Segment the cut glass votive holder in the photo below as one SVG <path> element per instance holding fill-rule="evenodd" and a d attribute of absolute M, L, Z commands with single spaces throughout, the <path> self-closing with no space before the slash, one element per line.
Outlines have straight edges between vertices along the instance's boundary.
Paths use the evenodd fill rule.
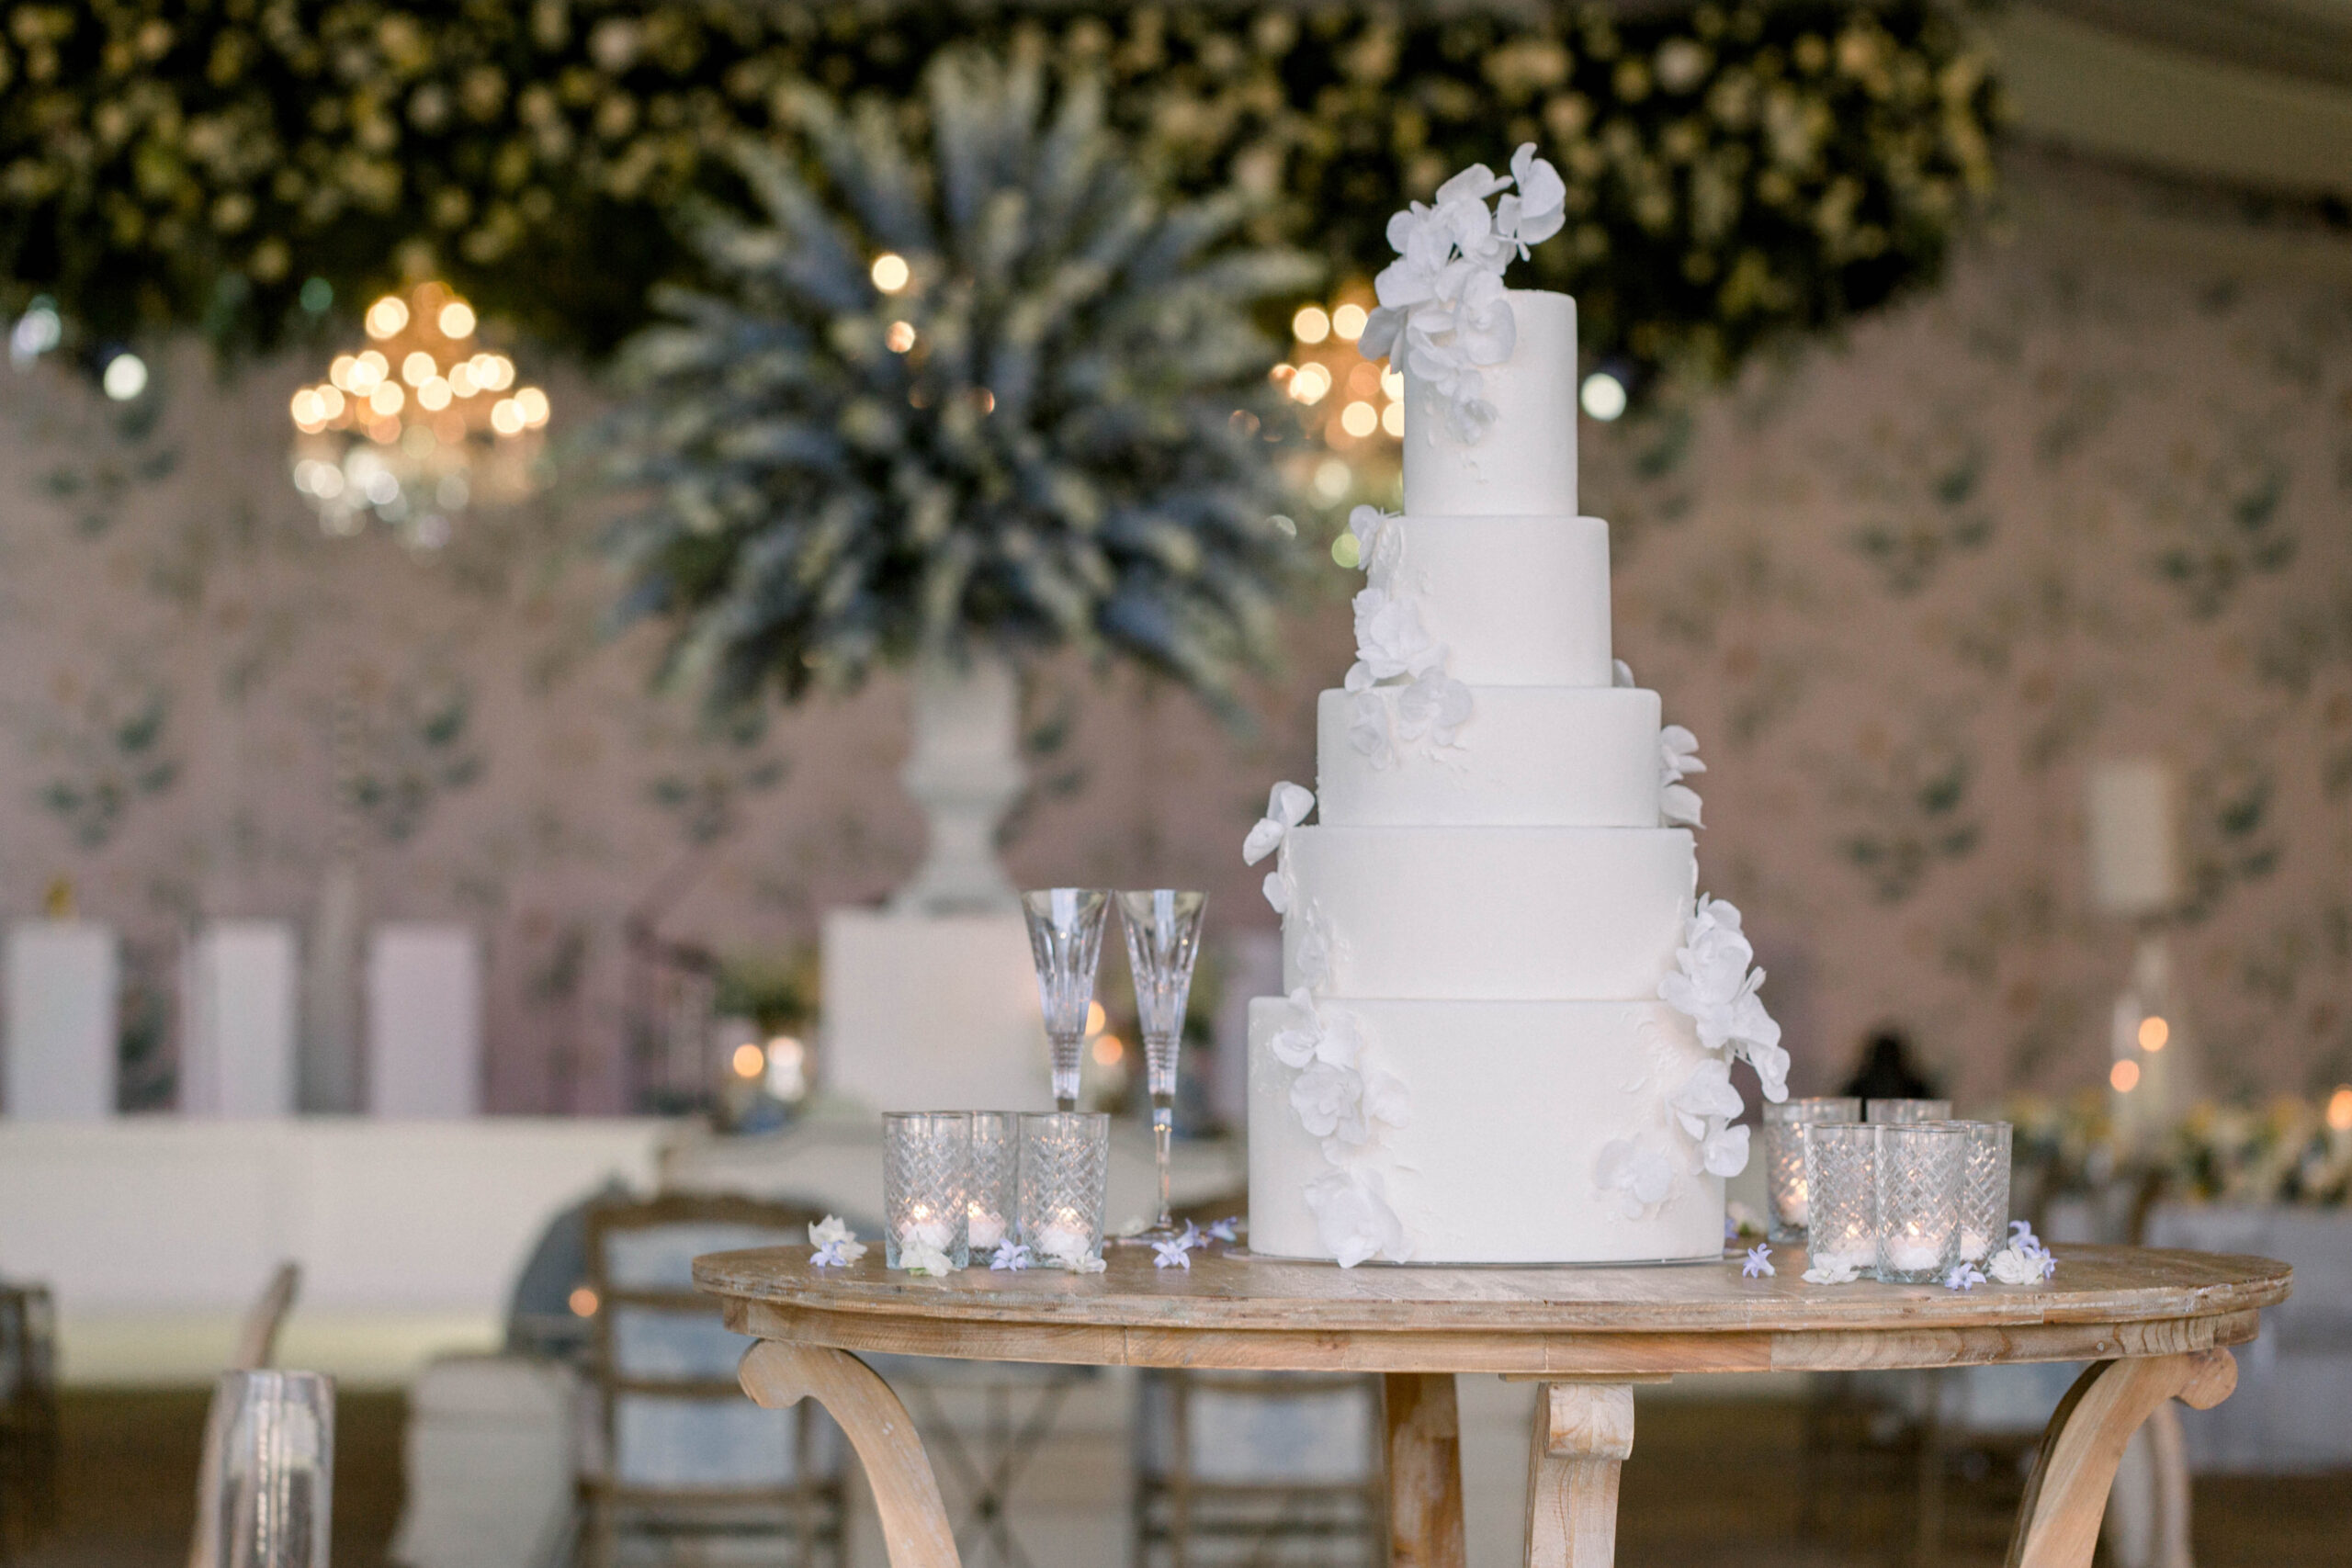
<path fill-rule="evenodd" d="M 1952 1107 L 1951 1100 L 1939 1099 L 1872 1099 L 1866 1101 L 1865 1121 L 1874 1123 L 1892 1124 L 1909 1124 L 1951 1120 Z"/>
<path fill-rule="evenodd" d="M 1875 1163 L 1878 1240 L 1875 1278 L 1888 1283 L 1916 1284 L 1939 1282 L 1960 1257 L 1962 1177 L 1969 1140 L 1966 1129 L 1950 1122 L 1879 1125 Z"/>
<path fill-rule="evenodd" d="M 1090 1272 L 1101 1265 L 1107 1190 L 1109 1119 L 1104 1113 L 1061 1111 L 1021 1116 L 1019 1167 L 1019 1219 L 1021 1236 L 1035 1264 Z"/>
<path fill-rule="evenodd" d="M 990 1254 L 1002 1243 L 1012 1238 L 1018 1222 L 1019 1118 L 1016 1112 L 978 1111 L 971 1113 L 972 1130 L 970 1176 L 967 1192 L 967 1240 L 971 1254 Z"/>
<path fill-rule="evenodd" d="M 1877 1258 L 1877 1200 L 1875 1179 L 1879 1126 L 1857 1122 L 1801 1122 L 1808 1194 L 1807 1251 L 1810 1263 L 1815 1269 L 1874 1269 Z"/>
<path fill-rule="evenodd" d="M 973 1119 L 968 1112 L 886 1112 L 884 1179 L 886 1268 L 903 1269 L 902 1254 L 915 1242 L 945 1255 L 952 1269 L 967 1268 L 969 1260 L 967 1208 L 973 1139 Z"/>
<path fill-rule="evenodd" d="M 2006 1244 L 2010 1190 L 2012 1125 L 2005 1122 L 1964 1122 L 1953 1123 L 1966 1133 L 1962 1180 L 1959 1258 L 1979 1265 Z"/>
<path fill-rule="evenodd" d="M 1808 1190 L 1803 1127 L 1809 1122 L 1854 1123 L 1861 1121 L 1861 1100 L 1851 1098 L 1828 1097 L 1788 1100 L 1778 1103 L 1766 1102 L 1762 1109 L 1762 1134 L 1770 1215 L 1769 1239 L 1777 1244 L 1792 1244 L 1804 1239 L 1808 1219 Z"/>

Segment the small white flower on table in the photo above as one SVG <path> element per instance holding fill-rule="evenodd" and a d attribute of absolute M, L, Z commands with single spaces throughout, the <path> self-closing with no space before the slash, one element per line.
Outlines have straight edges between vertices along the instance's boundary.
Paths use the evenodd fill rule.
<path fill-rule="evenodd" d="M 810 1245 L 816 1249 L 809 1260 L 814 1267 L 846 1267 L 854 1264 L 869 1248 L 856 1241 L 853 1231 L 840 1216 L 828 1214 L 822 1221 L 808 1225 Z"/>
<path fill-rule="evenodd" d="M 1742 1270 L 1743 1278 L 1771 1277 L 1777 1273 L 1770 1260 L 1770 1251 L 1769 1245 L 1758 1244 L 1748 1250 L 1745 1256 Z"/>
<path fill-rule="evenodd" d="M 1182 1236 L 1170 1239 L 1152 1242 L 1156 1255 L 1155 1267 L 1161 1269 L 1175 1267 L 1190 1269 L 1189 1247 L 1185 1239 Z"/>
<path fill-rule="evenodd" d="M 1032 1261 L 1030 1249 L 1025 1246 L 1008 1240 L 998 1247 L 990 1265 L 991 1271 L 1019 1271 L 1030 1268 Z"/>
<path fill-rule="evenodd" d="M 931 1277 L 943 1277 L 953 1270 L 952 1260 L 944 1248 L 935 1245 L 927 1237 L 918 1235 L 901 1243 L 899 1252 L 900 1268 L 906 1272 Z"/>
<path fill-rule="evenodd" d="M 2010 1227 L 2013 1234 L 2010 1243 L 1989 1259 L 1986 1267 L 1992 1279 L 2003 1284 L 2020 1285 L 2037 1284 L 2055 1274 L 2055 1259 L 2045 1246 L 2038 1240 L 2027 1221 L 2012 1221 Z"/>
<path fill-rule="evenodd" d="M 1849 1261 L 1834 1261 L 1816 1265 L 1807 1269 L 1803 1278 L 1806 1282 L 1818 1285 L 1835 1285 L 1853 1282 L 1859 1279 L 1860 1270 L 1858 1265 Z"/>

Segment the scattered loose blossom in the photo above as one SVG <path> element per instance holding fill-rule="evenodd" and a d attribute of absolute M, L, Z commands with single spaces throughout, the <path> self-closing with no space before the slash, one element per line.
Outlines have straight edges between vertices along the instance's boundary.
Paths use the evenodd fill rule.
<path fill-rule="evenodd" d="M 1362 354 L 1408 367 L 1438 399 L 1453 436 L 1465 443 L 1478 442 L 1498 414 L 1485 399 L 1481 368 L 1503 364 L 1516 347 L 1516 321 L 1501 278 L 1510 262 L 1528 255 L 1530 246 L 1558 232 L 1565 221 L 1566 184 L 1530 142 L 1515 151 L 1509 177 L 1475 164 L 1439 186 L 1434 207 L 1416 202 L 1389 220 L 1386 237 L 1398 257 L 1374 279 L 1378 301 L 1358 343 Z M 1490 209 L 1487 199 L 1517 185 Z"/>
<path fill-rule="evenodd" d="M 1008 1240 L 999 1245 L 990 1264 L 991 1271 L 1021 1271 L 1032 1266 L 1031 1251 L 1026 1246 Z"/>
<path fill-rule="evenodd" d="M 1806 1270 L 1803 1277 L 1806 1282 L 1820 1285 L 1832 1285 L 1854 1282 L 1860 1276 L 1860 1266 L 1851 1262 L 1826 1262 L 1817 1264 Z"/>
<path fill-rule="evenodd" d="M 1957 1262 L 1944 1274 L 1941 1283 L 1948 1291 L 1965 1292 L 1985 1282 L 1986 1276 L 1984 1271 L 1966 1260 Z"/>
<path fill-rule="evenodd" d="M 1204 1249 L 1207 1243 L 1201 1230 L 1193 1221 L 1187 1219 L 1182 1235 L 1176 1239 L 1187 1249 Z"/>
<path fill-rule="evenodd" d="M 1742 1270 L 1743 1278 L 1769 1277 L 1776 1275 L 1776 1270 L 1770 1260 L 1770 1249 L 1768 1245 L 1758 1244 L 1748 1250 L 1745 1256 Z"/>
<path fill-rule="evenodd" d="M 1156 1253 L 1155 1267 L 1161 1269 L 1175 1267 L 1190 1269 L 1189 1247 L 1182 1237 L 1165 1240 L 1154 1241 L 1152 1245 Z"/>
<path fill-rule="evenodd" d="M 856 1241 L 853 1231 L 842 1218 L 836 1215 L 828 1215 L 821 1221 L 808 1225 L 809 1241 L 815 1250 L 810 1260 L 813 1267 L 847 1267 L 854 1264 L 868 1249 L 866 1246 Z"/>
<path fill-rule="evenodd" d="M 1660 730 L 1661 815 L 1664 825 L 1702 828 L 1702 802 L 1697 793 L 1679 782 L 1682 778 L 1707 771 L 1698 755 L 1698 743 L 1692 732 L 1681 725 L 1668 725 Z"/>
<path fill-rule="evenodd" d="M 1238 1228 L 1240 1217 L 1237 1215 L 1215 1222 L 1207 1229 L 1205 1234 L 1210 1238 L 1229 1244 L 1238 1242 Z"/>
<path fill-rule="evenodd" d="M 953 1271 L 953 1263 L 947 1251 L 926 1237 L 917 1236 L 901 1243 L 899 1250 L 899 1267 L 907 1273 L 941 1278 Z"/>
<path fill-rule="evenodd" d="M 1314 793 L 1291 782 L 1279 782 L 1272 787 L 1266 815 L 1252 827 L 1245 839 L 1243 856 L 1245 865 L 1253 865 L 1279 849 L 1291 829 L 1298 826 L 1315 807 Z"/>
<path fill-rule="evenodd" d="M 2012 1221 L 2010 1226 L 2013 1235 L 2008 1244 L 1989 1259 L 1986 1266 L 1992 1278 L 2001 1283 L 2016 1285 L 2037 1284 L 2055 1274 L 2055 1258 L 2034 1234 L 2028 1221 Z"/>

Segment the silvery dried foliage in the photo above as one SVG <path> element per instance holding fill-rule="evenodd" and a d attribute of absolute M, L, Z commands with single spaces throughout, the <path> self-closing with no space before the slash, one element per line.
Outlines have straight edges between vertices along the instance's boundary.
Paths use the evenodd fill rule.
<path fill-rule="evenodd" d="M 1251 320 L 1259 302 L 1294 298 L 1317 276 L 1306 258 L 1240 239 L 1246 205 L 1233 194 L 1181 201 L 1159 189 L 1128 141 L 1108 128 L 1100 82 L 1047 68 L 1034 52 L 943 54 L 925 73 L 919 117 L 878 94 L 841 101 L 810 86 L 794 94 L 786 135 L 734 147 L 756 213 L 699 204 L 686 228 L 708 282 L 657 296 L 665 321 L 636 336 L 621 355 L 629 400 L 615 423 L 615 477 L 648 498 L 613 537 L 632 578 L 625 614 L 665 619 L 675 630 L 669 668 L 722 705 L 854 682 L 876 663 L 930 651 L 1022 653 L 1076 643 L 1136 658 L 1227 706 L 1234 675 L 1270 645 L 1286 554 L 1272 444 L 1260 432 L 1276 346 Z M 879 288 L 870 267 L 886 252 L 906 259 L 912 281 L 894 294 Z"/>

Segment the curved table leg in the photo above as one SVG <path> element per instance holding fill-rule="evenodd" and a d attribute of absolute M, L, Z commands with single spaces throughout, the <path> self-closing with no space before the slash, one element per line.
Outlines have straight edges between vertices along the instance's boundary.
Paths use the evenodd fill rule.
<path fill-rule="evenodd" d="M 2079 1378 L 2055 1410 L 2044 1435 L 2027 1489 L 2007 1559 L 2008 1568 L 2088 1568 L 2114 1474 L 2132 1435 L 2153 1412 L 2175 1396 L 2194 1408 L 2210 1408 L 2225 1399 L 2236 1385 L 2236 1363 L 2228 1349 L 2095 1363 Z"/>
<path fill-rule="evenodd" d="M 960 1568 L 957 1549 L 937 1483 L 910 1417 L 885 1381 L 855 1357 L 842 1350 L 764 1339 L 744 1354 L 739 1379 L 749 1396 L 763 1407 L 782 1408 L 813 1396 L 844 1431 L 859 1457 L 876 1501 L 891 1568 Z"/>
<path fill-rule="evenodd" d="M 1464 1568 L 1466 1555 L 1460 1457 L 1460 1434 L 1455 1377 L 1449 1373 L 1388 1373 L 1384 1385 L 1391 1568 Z"/>
<path fill-rule="evenodd" d="M 1610 1568 L 1613 1559 L 1620 1466 L 1631 1454 L 1634 1432 L 1633 1390 L 1629 1383 L 1563 1383 L 1540 1384 L 1531 1448 L 1526 1551 L 1527 1568 Z"/>

